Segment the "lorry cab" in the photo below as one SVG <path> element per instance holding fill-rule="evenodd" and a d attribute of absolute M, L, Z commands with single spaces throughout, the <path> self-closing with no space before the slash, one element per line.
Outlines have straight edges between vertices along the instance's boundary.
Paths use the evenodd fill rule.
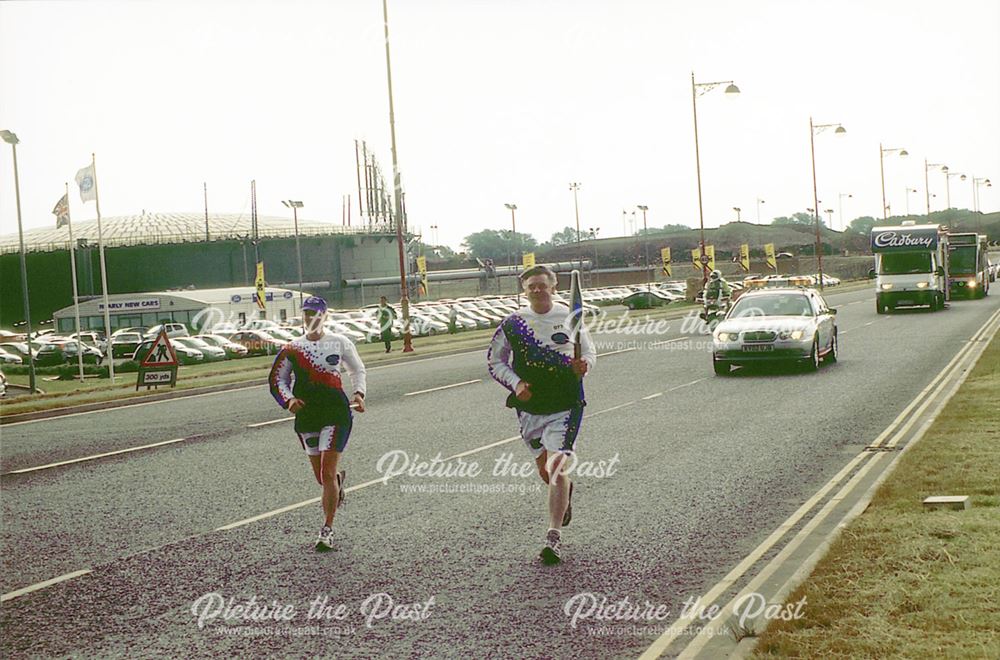
<path fill-rule="evenodd" d="M 899 307 L 926 306 L 932 311 L 943 309 L 946 301 L 951 299 L 948 277 L 948 235 L 946 229 L 939 225 L 917 225 L 911 222 L 898 226 L 874 227 L 871 236 L 871 246 L 875 259 L 876 289 L 876 312 L 882 314 Z"/>
<path fill-rule="evenodd" d="M 988 257 L 988 242 L 986 236 L 973 233 L 956 233 L 949 236 L 949 284 L 954 295 L 981 298 L 988 295 L 990 282 L 990 267 Z"/>

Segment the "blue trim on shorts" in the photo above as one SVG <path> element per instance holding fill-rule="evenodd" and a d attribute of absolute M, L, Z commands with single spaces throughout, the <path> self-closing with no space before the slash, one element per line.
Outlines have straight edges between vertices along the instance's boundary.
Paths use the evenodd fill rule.
<path fill-rule="evenodd" d="M 561 451 L 572 451 L 574 447 L 576 439 L 578 435 L 583 416 L 583 406 L 579 406 L 572 409 L 566 419 L 566 431 Z"/>

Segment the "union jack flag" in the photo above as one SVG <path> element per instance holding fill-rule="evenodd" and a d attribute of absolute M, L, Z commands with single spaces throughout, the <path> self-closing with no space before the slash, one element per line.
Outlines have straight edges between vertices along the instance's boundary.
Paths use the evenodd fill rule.
<path fill-rule="evenodd" d="M 57 229 L 70 223 L 70 210 L 68 202 L 68 195 L 64 194 L 57 203 L 51 212 L 57 217 Z"/>

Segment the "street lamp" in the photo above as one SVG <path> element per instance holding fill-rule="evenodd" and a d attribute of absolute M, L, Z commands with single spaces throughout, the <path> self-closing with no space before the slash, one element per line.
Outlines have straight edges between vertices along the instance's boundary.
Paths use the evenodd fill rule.
<path fill-rule="evenodd" d="M 739 207 L 732 207 L 735 212 L 736 212 L 737 216 L 737 223 L 741 222 L 741 208 Z"/>
<path fill-rule="evenodd" d="M 594 287 L 598 286 L 598 279 L 597 264 L 598 254 L 597 237 L 600 227 L 590 227 L 588 230 L 594 243 L 594 260 L 591 271 L 594 278 Z"/>
<path fill-rule="evenodd" d="M 413 351 L 410 324 L 408 286 L 406 279 L 406 262 L 404 254 L 403 235 L 403 215 L 401 193 L 401 182 L 398 164 L 398 155 L 395 131 L 391 70 L 389 31 L 389 24 L 387 10 L 387 0 L 383 0 L 384 33 L 387 76 L 389 121 L 393 167 L 394 208 L 401 290 L 401 306 L 403 326 L 404 353 Z"/>
<path fill-rule="evenodd" d="M 843 198 L 846 197 L 850 199 L 853 195 L 849 193 L 839 193 L 838 198 L 839 211 L 839 215 L 841 227 L 841 231 L 843 231 L 847 228 L 844 222 L 843 211 Z"/>
<path fill-rule="evenodd" d="M 645 276 L 647 280 L 647 291 L 649 292 L 651 287 L 650 276 L 648 246 L 647 217 L 648 206 L 644 205 L 638 205 L 637 208 L 642 211 L 643 217 L 643 239 Z"/>
<path fill-rule="evenodd" d="M 887 219 L 888 206 L 886 200 L 885 186 L 884 169 L 884 155 L 888 153 L 898 153 L 900 157 L 905 157 L 909 155 L 907 151 L 903 148 L 883 148 L 880 142 L 880 167 L 882 191 L 883 215 L 883 220 Z"/>
<path fill-rule="evenodd" d="M 581 240 L 580 235 L 579 212 L 577 191 L 578 191 L 582 184 L 578 182 L 571 182 L 569 185 L 569 189 L 573 192 L 576 227 L 577 247 L 577 252 L 579 264 L 579 268 L 582 272 L 582 258 L 580 240 Z"/>
<path fill-rule="evenodd" d="M 973 187 L 973 199 L 974 211 L 979 212 L 981 211 L 979 200 L 979 194 L 978 190 L 980 186 L 991 187 L 993 186 L 989 178 L 982 178 L 972 177 Z"/>
<path fill-rule="evenodd" d="M 846 133 L 846 129 L 840 124 L 823 124 L 817 125 L 813 124 L 811 115 L 809 119 L 810 129 L 810 141 L 814 197 L 814 210 L 816 241 L 816 252 L 819 280 L 819 287 L 821 291 L 823 290 L 822 247 L 820 230 L 819 205 L 816 172 L 814 140 L 815 135 L 822 132 L 827 129 L 834 128 L 834 135 L 842 135 Z"/>
<path fill-rule="evenodd" d="M 282 200 L 282 204 L 287 208 L 291 208 L 293 211 L 295 240 L 297 263 L 300 306 L 300 314 L 304 320 L 304 315 L 302 315 L 303 295 L 303 277 L 299 234 L 297 220 L 297 210 L 304 207 L 303 202 L 290 200 Z"/>
<path fill-rule="evenodd" d="M 946 169 L 946 200 L 948 209 L 952 208 L 950 200 L 950 179 L 953 177 L 960 177 L 960 180 L 964 181 L 967 177 L 962 173 L 947 171 Z"/>
<path fill-rule="evenodd" d="M 936 168 L 941 170 L 946 173 L 946 177 L 947 179 L 948 166 L 940 163 L 928 163 L 926 157 L 924 162 L 925 166 L 925 180 L 926 202 L 927 215 L 929 216 L 931 212 L 930 203 L 931 194 L 929 190 L 929 179 L 928 172 L 930 168 Z"/>
<path fill-rule="evenodd" d="M 758 198 L 756 200 L 756 224 L 760 226 L 760 205 L 765 203 L 765 200 Z"/>
<path fill-rule="evenodd" d="M 703 284 L 708 278 L 708 260 L 705 249 L 702 190 L 701 186 L 700 159 L 697 118 L 697 107 L 696 100 L 699 95 L 708 93 L 720 85 L 727 85 L 724 91 L 727 95 L 739 94 L 740 90 L 731 80 L 705 83 L 696 83 L 693 71 L 691 77 L 696 159 L 696 166 L 699 212 L 700 249 L 703 272 Z"/>
<path fill-rule="evenodd" d="M 833 229 L 832 219 L 834 211 L 833 209 L 824 209 L 824 213 L 828 214 L 828 219 L 829 229 Z"/>
<path fill-rule="evenodd" d="M 516 204 L 506 203 L 505 207 L 510 210 L 511 214 L 512 229 L 511 232 L 511 248 L 508 254 L 510 255 L 513 252 L 516 239 L 516 227 L 515 212 L 517 208 Z M 520 282 L 518 278 L 515 278 L 515 284 L 517 303 L 520 307 L 520 301 L 519 297 L 520 291 Z M 509 255 L 509 265 L 513 266 L 512 259 Z M 512 272 L 517 270 L 512 268 Z"/>
<path fill-rule="evenodd" d="M 26 265 L 26 256 L 23 238 L 23 233 L 19 183 L 19 176 L 16 149 L 19 140 L 13 132 L 6 130 L 0 130 L 0 137 L 12 147 L 17 217 L 18 227 L 23 303 L 26 322 L 29 370 L 29 385 L 31 394 L 36 391 L 36 378 L 32 343 L 32 325 L 30 313 Z M 107 341 L 110 347 L 110 336 Z"/>
<path fill-rule="evenodd" d="M 437 235 L 438 225 L 430 225 L 430 229 L 432 233 L 432 238 L 431 238 L 436 248 L 438 245 L 438 240 Z"/>

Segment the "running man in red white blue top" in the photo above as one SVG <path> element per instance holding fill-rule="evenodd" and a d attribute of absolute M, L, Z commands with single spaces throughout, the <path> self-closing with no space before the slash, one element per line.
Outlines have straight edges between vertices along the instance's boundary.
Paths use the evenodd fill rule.
<path fill-rule="evenodd" d="M 344 500 L 345 470 L 338 471 L 339 460 L 347 445 L 353 422 L 352 407 L 359 412 L 365 412 L 366 371 L 353 343 L 345 336 L 326 330 L 323 323 L 327 307 L 326 300 L 313 296 L 304 301 L 302 311 L 306 333 L 283 347 L 274 361 L 269 378 L 270 392 L 280 406 L 295 414 L 295 430 L 312 466 L 315 478 L 323 489 L 322 502 L 325 518 L 316 546 L 317 552 L 333 549 L 332 525 L 336 511 Z M 345 392 L 340 369 L 342 364 L 346 368 L 352 384 L 350 399 Z"/>
<path fill-rule="evenodd" d="M 487 355 L 488 368 L 492 377 L 510 391 L 506 406 L 516 409 L 522 438 L 535 458 L 540 477 L 548 486 L 549 527 L 540 557 L 545 564 L 555 564 L 560 562 L 561 529 L 570 522 L 572 515 L 571 497 L 573 484 L 563 472 L 568 454 L 573 452 L 585 405 L 582 379 L 596 365 L 596 353 L 592 342 L 582 323 L 577 324 L 581 345 L 580 358 L 574 358 L 574 341 L 570 309 L 563 304 L 553 301 L 557 280 L 555 272 L 540 264 L 525 271 L 519 276 L 530 305 L 506 316 L 493 337 Z"/>

